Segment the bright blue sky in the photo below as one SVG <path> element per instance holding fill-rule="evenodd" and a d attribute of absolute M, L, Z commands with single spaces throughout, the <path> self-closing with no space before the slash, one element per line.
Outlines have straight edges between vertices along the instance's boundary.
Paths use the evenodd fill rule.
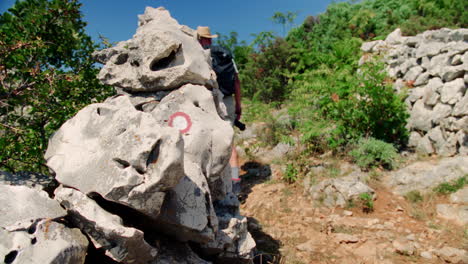
<path fill-rule="evenodd" d="M 235 0 L 203 0 L 199 1 L 191 0 L 81 0 L 84 19 L 88 23 L 87 32 L 96 40 L 99 33 L 107 37 L 113 42 L 126 40 L 131 38 L 137 29 L 137 14 L 143 14 L 146 6 L 164 6 L 179 23 L 195 29 L 198 25 L 209 26 L 213 32 L 219 32 L 226 35 L 233 31 L 238 31 L 240 40 L 252 41 L 251 33 L 258 33 L 262 31 L 275 31 L 282 35 L 282 29 L 280 25 L 276 25 L 269 19 L 276 11 L 285 12 L 290 11 L 299 13 L 295 23 L 299 26 L 308 15 L 316 15 L 324 12 L 332 0 Z M 0 0 L 0 13 L 2 13 L 14 4 L 15 0 Z"/>

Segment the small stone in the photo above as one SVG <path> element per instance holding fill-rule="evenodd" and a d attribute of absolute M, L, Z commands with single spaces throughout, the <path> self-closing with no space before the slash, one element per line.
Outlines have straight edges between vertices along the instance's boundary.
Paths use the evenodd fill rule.
<path fill-rule="evenodd" d="M 312 240 L 311 240 L 296 246 L 297 251 L 298 250 L 301 251 L 310 252 L 314 252 L 316 250 L 315 246 L 315 242 Z"/>
<path fill-rule="evenodd" d="M 353 214 L 353 212 L 351 211 L 344 210 L 343 213 L 343 215 L 348 216 L 352 216 Z"/>
<path fill-rule="evenodd" d="M 348 244 L 349 243 L 355 243 L 359 242 L 359 238 L 353 235 L 341 233 L 337 233 L 335 236 L 335 239 L 338 244 L 344 243 Z"/>
<path fill-rule="evenodd" d="M 467 250 L 458 249 L 446 246 L 434 252 L 440 257 L 440 258 L 449 263 L 467 263 L 468 261 L 468 255 L 466 251 Z"/>
<path fill-rule="evenodd" d="M 425 252 L 421 252 L 420 256 L 426 259 L 432 259 L 433 257 L 432 253 L 427 251 L 423 251 Z"/>
<path fill-rule="evenodd" d="M 411 235 L 406 236 L 406 240 L 407 239 L 411 241 L 415 241 L 416 239 L 415 235 L 413 234 L 409 234 Z"/>
<path fill-rule="evenodd" d="M 410 256 L 413 255 L 415 250 L 414 245 L 403 239 L 396 239 L 398 240 L 394 240 L 392 244 L 395 249 L 396 252 L 402 255 Z"/>

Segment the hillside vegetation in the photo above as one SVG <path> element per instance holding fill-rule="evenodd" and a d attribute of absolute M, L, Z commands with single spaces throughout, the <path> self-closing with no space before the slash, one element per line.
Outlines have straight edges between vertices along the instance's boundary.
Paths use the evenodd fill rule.
<path fill-rule="evenodd" d="M 241 73 L 242 88 L 246 103 L 244 118 L 248 121 L 260 120 L 267 121 L 271 126 L 270 144 L 282 141 L 292 143 L 291 134 L 299 134 L 301 142 L 306 146 L 304 154 L 322 153 L 331 150 L 341 154 L 360 139 L 372 137 L 402 148 L 408 136 L 404 126 L 408 115 L 402 102 L 403 95 L 394 94 L 390 81 L 382 71 L 383 66 L 377 63 L 358 68 L 358 61 L 361 55 L 359 48 L 363 41 L 380 39 L 399 26 L 404 34 L 411 35 L 425 30 L 446 27 L 466 27 L 468 23 L 467 2 L 463 0 L 377 0 L 357 2 L 343 2 L 331 4 L 326 12 L 315 17 L 309 16 L 300 27 L 293 28 L 282 38 L 271 32 L 260 32 L 251 44 L 238 41 L 236 32 L 221 37 L 218 42 L 233 50 Z M 47 172 L 43 155 L 49 137 L 66 120 L 87 104 L 100 101 L 112 93 L 112 88 L 99 84 L 96 78 L 97 72 L 90 55 L 99 46 L 86 35 L 79 0 L 25 0 L 16 2 L 14 7 L 0 15 L 0 136 L 0 170 L 15 171 L 25 170 Z M 291 119 L 286 123 L 280 123 L 274 118 L 265 115 L 269 109 L 287 107 Z M 273 22 L 281 24 L 284 31 L 293 24 L 295 13 L 274 13 Z"/>
<path fill-rule="evenodd" d="M 400 28 L 404 36 L 415 35 L 424 31 L 446 27 L 452 28 L 467 27 L 468 23 L 467 2 L 462 0 L 389 0 L 374 0 L 370 1 L 333 3 L 327 8 L 326 12 L 315 17 L 310 15 L 300 27 L 292 28 L 284 38 L 275 35 L 271 32 L 260 32 L 252 44 L 238 43 L 235 32 L 221 38 L 219 43 L 232 49 L 239 64 L 243 95 L 247 98 L 244 117 L 249 121 L 263 121 L 269 123 L 270 141 L 272 145 L 279 142 L 292 143 L 291 134 L 299 135 L 300 143 L 305 147 L 302 156 L 324 153 L 330 151 L 336 154 L 346 154 L 357 145 L 368 145 L 370 149 L 388 150 L 393 148 L 400 149 L 404 148 L 409 134 L 405 127 L 408 115 L 404 102 L 405 93 L 397 94 L 392 87 L 393 80 L 386 75 L 383 64 L 377 61 L 360 66 L 357 64 L 362 54 L 360 49 L 362 42 L 383 39 L 396 28 Z M 264 116 L 276 108 L 287 108 L 289 117 L 288 123 L 280 122 L 271 116 Z M 355 160 L 378 158 L 382 153 L 354 150 L 351 158 Z M 271 19 L 285 27 L 291 24 L 294 18 L 289 11 L 287 14 L 275 14 Z M 374 161 L 368 161 L 375 166 L 385 165 Z M 374 157 L 359 157 L 356 153 L 361 153 Z M 383 147 L 384 142 L 393 146 Z"/>

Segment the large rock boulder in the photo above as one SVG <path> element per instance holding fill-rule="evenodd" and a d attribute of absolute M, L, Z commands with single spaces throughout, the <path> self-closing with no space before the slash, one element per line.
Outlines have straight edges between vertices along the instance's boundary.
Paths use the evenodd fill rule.
<path fill-rule="evenodd" d="M 136 92 L 143 92 L 176 89 L 186 83 L 205 85 L 212 87 L 216 85 L 216 76 L 212 71 L 208 60 L 209 56 L 205 53 L 195 37 L 194 31 L 187 27 L 181 25 L 171 17 L 168 11 L 163 8 L 154 8 L 148 7 L 143 15 L 139 15 L 139 27 L 132 39 L 122 42 L 115 46 L 95 53 L 95 57 L 104 65 L 98 77 L 103 83 L 122 88 L 127 91 Z"/>
<path fill-rule="evenodd" d="M 70 223 L 88 235 L 95 249 L 120 263 L 207 263 L 202 258 L 221 263 L 251 263 L 255 243 L 247 230 L 247 220 L 238 213 L 239 203 L 232 202 L 232 190 L 229 163 L 234 130 L 227 119 L 227 112 L 213 72 L 209 52 L 203 50 L 196 39 L 192 29 L 179 25 L 164 8 L 147 8 L 144 15 L 139 16 L 139 28 L 132 39 L 95 53 L 96 59 L 105 64 L 99 75 L 101 81 L 115 87 L 118 94 L 102 103 L 87 106 L 64 124 L 51 138 L 45 157 L 48 165 L 61 185 L 55 192 L 55 198 L 67 210 Z M 181 248 L 175 250 L 174 245 Z"/>
<path fill-rule="evenodd" d="M 55 192 L 55 199 L 61 203 L 68 211 L 71 216 L 71 220 L 74 225 L 78 227 L 90 236 L 91 240 L 96 248 L 105 250 L 105 254 L 116 261 L 123 263 L 149 263 L 154 260 L 159 250 L 149 245 L 145 240 L 143 232 L 135 228 L 125 227 L 121 218 L 106 211 L 102 208 L 94 201 L 79 191 L 69 188 L 59 187 Z"/>
<path fill-rule="evenodd" d="M 45 156 L 48 166 L 56 173 L 56 178 L 60 183 L 77 189 L 86 194 L 97 193 L 108 200 L 126 205 L 154 218 L 159 215 L 166 191 L 174 187 L 184 175 L 183 158 L 183 142 L 178 131 L 168 126 L 161 127 L 150 114 L 136 110 L 127 96 L 119 96 L 111 99 L 104 103 L 90 105 L 79 111 L 77 115 L 65 123 L 54 135 L 50 140 Z"/>
<path fill-rule="evenodd" d="M 414 163 L 408 166 L 393 172 L 389 176 L 388 185 L 393 188 L 394 192 L 398 194 L 403 195 L 411 191 L 416 190 L 423 192 L 432 191 L 433 188 L 442 183 L 452 181 L 460 178 L 468 174 L 468 156 L 456 156 L 458 157 L 445 158 L 438 161 L 422 161 Z"/>
<path fill-rule="evenodd" d="M 1 205 L 0 212 L 0 258 L 6 263 L 34 263 L 41 264 L 64 263 L 80 264 L 84 263 L 88 246 L 88 241 L 78 228 L 69 228 L 62 224 L 54 221 L 62 218 L 66 215 L 66 211 L 61 207 L 59 203 L 49 198 L 46 192 L 22 186 L 12 186 L 0 184 L 0 201 Z"/>

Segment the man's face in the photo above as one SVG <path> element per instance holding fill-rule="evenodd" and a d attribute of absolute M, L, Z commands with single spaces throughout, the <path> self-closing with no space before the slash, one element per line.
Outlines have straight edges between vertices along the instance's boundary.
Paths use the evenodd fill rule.
<path fill-rule="evenodd" d="M 200 37 L 199 40 L 199 42 L 204 49 L 209 49 L 211 47 L 212 43 L 212 39 L 210 38 Z"/>

